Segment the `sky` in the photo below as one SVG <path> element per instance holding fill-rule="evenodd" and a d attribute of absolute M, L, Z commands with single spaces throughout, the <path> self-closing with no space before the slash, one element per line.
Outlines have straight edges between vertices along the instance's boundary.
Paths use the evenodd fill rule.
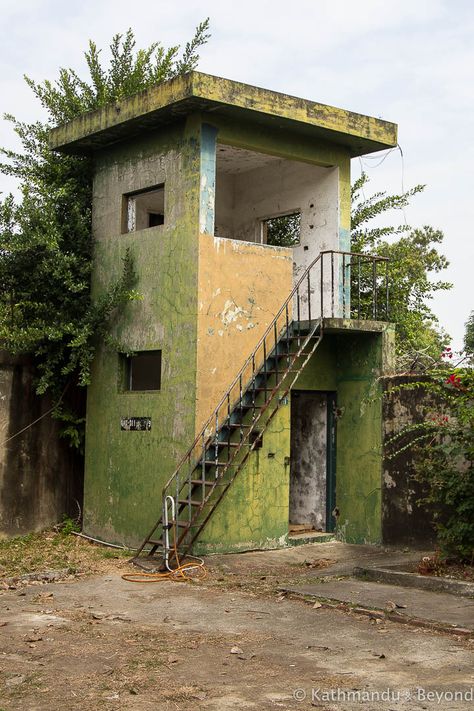
<path fill-rule="evenodd" d="M 289 3 L 278 0 L 199 0 L 164 1 L 124 0 L 0 0 L 0 114 L 7 112 L 26 122 L 44 119 L 40 105 L 24 81 L 24 73 L 37 81 L 56 78 L 60 66 L 71 67 L 85 75 L 83 53 L 90 38 L 106 50 L 113 35 L 133 28 L 139 48 L 159 39 L 166 46 L 186 43 L 201 20 L 210 17 L 212 39 L 202 51 L 199 70 L 393 121 L 399 125 L 399 142 L 404 156 L 395 150 L 382 160 L 354 159 L 352 169 L 355 179 L 363 168 L 371 179 L 365 195 L 380 190 L 396 193 L 420 183 L 427 185 L 423 193 L 413 198 L 403 217 L 396 213 L 390 217 L 396 225 L 405 220 L 413 227 L 428 225 L 443 230 L 445 237 L 442 250 L 451 263 L 443 278 L 453 283 L 453 290 L 436 295 L 431 306 L 458 350 L 462 345 L 464 325 L 474 305 L 474 241 L 471 224 L 474 182 L 474 142 L 472 138 L 474 110 L 474 4 L 469 0 L 400 0 L 392 4 L 376 0 L 293 0 Z M 0 146 L 17 146 L 10 124 L 0 120 Z M 7 192 L 15 188 L 10 179 L 0 176 L 0 191 Z"/>

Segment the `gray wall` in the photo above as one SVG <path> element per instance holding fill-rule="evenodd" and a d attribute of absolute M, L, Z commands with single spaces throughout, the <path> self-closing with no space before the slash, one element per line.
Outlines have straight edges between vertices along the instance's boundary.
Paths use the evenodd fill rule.
<path fill-rule="evenodd" d="M 35 392 L 34 370 L 28 358 L 17 358 L 0 350 L 0 536 L 10 536 L 21 535 L 48 527 L 62 520 L 64 514 L 77 516 L 78 508 L 75 499 L 82 503 L 82 460 L 68 445 L 66 441 L 59 438 L 59 425 L 48 415 L 21 434 L 6 442 L 5 441 L 45 413 L 52 407 L 49 397 L 38 397 Z"/>
<path fill-rule="evenodd" d="M 391 437 L 408 425 L 419 423 L 424 420 L 428 408 L 436 409 L 436 404 L 423 388 L 396 390 L 399 385 L 419 380 L 420 376 L 397 376 L 384 378 L 383 421 L 383 436 L 384 448 L 382 482 L 382 528 L 383 542 L 387 544 L 421 546 L 432 544 L 436 538 L 432 522 L 433 512 L 419 501 L 425 495 L 421 484 L 414 480 L 414 453 L 411 446 L 404 451 L 400 451 L 415 436 L 408 434 L 394 443 L 390 442 Z"/>

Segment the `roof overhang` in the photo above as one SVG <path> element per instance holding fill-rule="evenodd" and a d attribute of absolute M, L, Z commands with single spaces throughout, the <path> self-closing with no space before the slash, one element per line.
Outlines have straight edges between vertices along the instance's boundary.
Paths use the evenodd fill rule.
<path fill-rule="evenodd" d="M 71 154 L 85 155 L 129 138 L 174 122 L 193 112 L 216 114 L 285 130 L 345 146 L 353 157 L 397 146 L 397 125 L 383 120 L 300 98 L 197 72 L 190 72 L 131 97 L 106 106 L 96 111 L 83 114 L 70 122 L 51 130 L 50 143 L 52 149 Z"/>

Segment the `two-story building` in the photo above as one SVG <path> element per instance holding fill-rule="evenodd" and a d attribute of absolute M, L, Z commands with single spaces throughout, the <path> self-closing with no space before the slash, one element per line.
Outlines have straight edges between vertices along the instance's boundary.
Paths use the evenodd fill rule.
<path fill-rule="evenodd" d="M 379 542 L 381 537 L 381 407 L 378 378 L 391 369 L 394 336 L 387 305 L 387 265 L 383 259 L 350 254 L 350 158 L 397 145 L 396 125 L 375 118 L 196 72 L 192 72 L 55 129 L 50 137 L 53 148 L 67 153 L 94 156 L 93 221 L 94 253 L 92 293 L 96 297 L 120 276 L 124 256 L 129 249 L 139 278 L 137 289 L 141 297 L 125 306 L 111 330 L 116 347 L 101 344 L 94 363 L 87 404 L 84 532 L 101 540 L 133 546 L 147 540 L 152 551 L 179 549 L 211 553 L 288 545 L 290 528 L 332 532 L 351 542 Z"/>

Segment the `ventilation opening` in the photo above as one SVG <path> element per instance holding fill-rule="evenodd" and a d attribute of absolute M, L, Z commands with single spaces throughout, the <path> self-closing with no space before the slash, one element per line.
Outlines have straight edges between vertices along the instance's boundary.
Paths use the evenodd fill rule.
<path fill-rule="evenodd" d="M 122 230 L 124 234 L 162 225 L 165 223 L 164 199 L 164 185 L 149 188 L 145 190 L 124 195 L 123 201 Z"/>
<path fill-rule="evenodd" d="M 144 351 L 135 353 L 129 356 L 124 354 L 122 357 L 124 362 L 125 386 L 125 391 L 138 391 L 161 390 L 161 376 L 162 354 L 161 350 L 154 351 Z"/>

